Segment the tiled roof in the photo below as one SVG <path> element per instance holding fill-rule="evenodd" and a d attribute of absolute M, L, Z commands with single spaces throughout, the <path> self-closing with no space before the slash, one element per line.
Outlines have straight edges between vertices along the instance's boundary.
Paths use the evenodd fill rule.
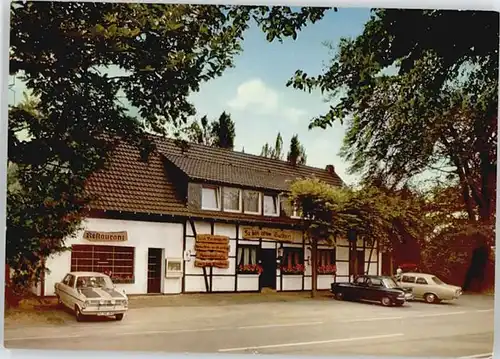
<path fill-rule="evenodd" d="M 189 177 L 193 179 L 210 181 L 259 188 L 264 188 L 282 191 L 289 189 L 289 181 L 299 178 L 310 177 L 314 176 L 325 182 L 335 186 L 342 186 L 342 181 L 336 173 L 330 173 L 324 169 L 301 165 L 294 166 L 288 162 L 266 158 L 259 156 L 217 148 L 214 148 L 196 144 L 190 144 L 188 149 L 184 152 L 170 139 L 154 137 L 159 150 L 166 158 L 179 168 Z"/>
<path fill-rule="evenodd" d="M 163 162 L 160 155 L 153 153 L 147 163 L 140 161 L 140 152 L 136 147 L 122 142 L 113 152 L 107 168 L 92 175 L 87 182 L 86 188 L 92 195 L 96 195 L 97 199 L 92 205 L 92 209 L 101 210 L 133 212 L 155 214 L 187 214 L 187 207 L 179 196 L 168 175 L 165 171 Z"/>
<path fill-rule="evenodd" d="M 193 144 L 184 153 L 172 140 L 152 136 L 158 148 L 151 154 L 148 163 L 140 161 L 140 152 L 135 146 L 124 143 L 120 144 L 112 154 L 107 168 L 92 175 L 87 182 L 87 190 L 99 198 L 91 205 L 94 210 L 118 211 L 157 214 L 167 214 L 228 219 L 242 219 L 264 223 L 295 223 L 296 220 L 278 217 L 253 216 L 229 213 L 188 210 L 186 199 L 182 198 L 181 191 L 175 186 L 172 173 L 166 173 L 164 157 L 192 179 L 216 182 L 263 189 L 282 191 L 288 189 L 288 181 L 300 177 L 314 176 L 337 187 L 343 183 L 336 174 L 332 174 L 323 169 L 306 166 L 293 166 L 287 162 L 216 148 Z"/>

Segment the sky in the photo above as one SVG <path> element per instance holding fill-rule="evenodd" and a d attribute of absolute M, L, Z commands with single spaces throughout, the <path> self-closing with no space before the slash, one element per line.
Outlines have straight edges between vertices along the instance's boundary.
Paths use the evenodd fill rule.
<path fill-rule="evenodd" d="M 341 9 L 337 12 L 329 11 L 323 19 L 315 24 L 308 26 L 299 32 L 296 40 L 288 39 L 280 43 L 276 41 L 272 43 L 267 42 L 263 33 L 254 25 L 246 32 L 243 44 L 243 52 L 235 58 L 235 67 L 227 70 L 222 76 L 203 84 L 199 92 L 191 95 L 190 99 L 195 106 L 198 118 L 207 115 L 210 120 L 215 120 L 224 111 L 230 114 L 236 126 L 235 150 L 241 151 L 243 147 L 246 153 L 259 154 L 263 145 L 267 142 L 274 144 L 277 133 L 281 132 L 286 152 L 292 135 L 297 134 L 306 151 L 308 165 L 323 168 L 330 163 L 342 179 L 347 183 L 354 183 L 357 177 L 347 175 L 348 164 L 338 156 L 344 134 L 344 127 L 337 123 L 325 130 L 321 129 L 308 130 L 309 121 L 314 117 L 326 113 L 329 105 L 321 94 L 304 92 L 285 86 L 296 70 L 300 69 L 311 75 L 320 74 L 333 55 L 323 43 L 330 42 L 335 49 L 342 37 L 355 37 L 361 33 L 370 16 L 370 10 L 361 8 Z M 25 88 L 21 80 L 17 79 L 9 92 L 9 103 L 17 102 L 22 99 Z"/>
<path fill-rule="evenodd" d="M 345 182 L 352 183 L 357 177 L 346 175 L 348 164 L 338 156 L 344 134 L 344 127 L 337 123 L 325 130 L 319 129 L 308 130 L 308 125 L 313 117 L 326 113 L 329 105 L 320 93 L 310 93 L 286 87 L 286 83 L 298 68 L 312 75 L 320 74 L 333 54 L 323 43 L 329 42 L 336 48 L 342 37 L 355 37 L 361 33 L 370 16 L 370 9 L 341 9 L 337 12 L 329 11 L 321 21 L 302 30 L 295 41 L 291 39 L 272 43 L 267 42 L 263 33 L 256 27 L 249 28 L 243 43 L 244 52 L 235 59 L 235 67 L 226 71 L 223 76 L 203 85 L 199 93 L 193 95 L 192 99 L 200 115 L 207 114 L 210 119 L 215 119 L 224 111 L 229 112 L 236 126 L 235 151 L 244 148 L 246 153 L 259 154 L 263 146 L 267 141 L 273 146 L 278 132 L 282 134 L 284 146 L 287 150 L 292 136 L 297 134 L 306 151 L 308 165 L 324 168 L 327 164 L 332 164 L 336 171 Z"/>

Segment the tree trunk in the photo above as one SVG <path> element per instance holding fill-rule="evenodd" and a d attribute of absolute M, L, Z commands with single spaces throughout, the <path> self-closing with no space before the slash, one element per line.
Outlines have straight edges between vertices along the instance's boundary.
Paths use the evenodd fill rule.
<path fill-rule="evenodd" d="M 375 242 L 376 241 L 372 240 L 372 245 L 370 249 L 369 261 L 368 262 L 366 272 L 367 276 L 369 273 L 370 266 L 372 259 L 371 260 L 373 252 L 375 246 Z"/>
<path fill-rule="evenodd" d="M 311 292 L 311 298 L 313 298 L 316 296 L 317 288 L 317 269 L 318 265 L 317 254 L 317 242 L 315 239 L 311 239 L 311 265 L 312 269 Z"/>

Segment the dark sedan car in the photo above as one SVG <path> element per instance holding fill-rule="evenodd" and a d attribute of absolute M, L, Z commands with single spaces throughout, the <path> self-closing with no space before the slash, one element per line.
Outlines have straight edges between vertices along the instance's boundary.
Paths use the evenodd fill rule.
<path fill-rule="evenodd" d="M 344 300 L 342 299 L 357 301 L 363 300 L 367 301 L 378 302 L 385 306 L 391 306 L 393 305 L 400 306 L 404 305 L 406 301 L 414 299 L 411 289 L 406 289 L 399 287 L 392 277 L 386 276 L 363 275 L 358 277 L 351 283 L 331 283 L 331 291 L 337 300 Z"/>

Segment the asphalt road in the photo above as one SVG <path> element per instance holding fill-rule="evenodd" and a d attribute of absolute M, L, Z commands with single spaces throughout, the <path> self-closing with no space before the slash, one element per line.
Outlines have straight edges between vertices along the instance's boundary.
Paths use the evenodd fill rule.
<path fill-rule="evenodd" d="M 88 320 L 82 323 L 71 322 L 67 324 L 37 326 L 18 326 L 5 328 L 5 346 L 9 348 L 73 350 L 77 349 L 168 352 L 187 353 L 220 353 L 239 354 L 243 353 L 305 355 L 322 355 L 441 356 L 462 357 L 492 353 L 494 337 L 493 297 L 481 296 L 464 296 L 457 301 L 449 304 L 430 305 L 420 302 L 412 302 L 403 307 L 386 308 L 376 304 L 330 301 L 306 301 L 286 303 L 266 303 L 204 307 L 174 307 L 130 309 L 122 322 L 111 320 Z"/>

